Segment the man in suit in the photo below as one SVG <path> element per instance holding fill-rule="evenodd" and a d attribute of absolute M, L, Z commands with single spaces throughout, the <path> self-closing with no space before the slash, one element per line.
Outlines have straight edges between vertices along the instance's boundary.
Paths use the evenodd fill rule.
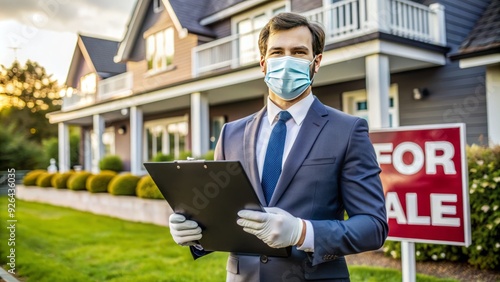
<path fill-rule="evenodd" d="M 383 191 L 379 177 L 380 171 L 372 145 L 369 139 L 367 122 L 363 119 L 351 116 L 324 105 L 312 94 L 311 87 L 312 79 L 319 69 L 323 51 L 325 34 L 321 27 L 294 13 L 283 13 L 273 17 L 260 33 L 259 44 L 261 55 L 260 65 L 269 89 L 267 105 L 257 113 L 225 125 L 215 152 L 215 158 L 219 160 L 239 160 L 243 165 L 266 212 L 243 210 L 238 213 L 238 223 L 247 232 L 256 236 L 270 246 L 276 248 L 292 246 L 291 256 L 284 258 L 230 253 L 227 265 L 227 281 L 349 281 L 349 274 L 344 256 L 380 248 L 385 241 L 388 231 Z M 173 214 L 170 218 L 171 235 L 178 244 L 189 245 L 195 258 L 204 254 L 194 242 L 202 237 L 202 232 L 197 223 L 179 214 Z M 349 219 L 343 219 L 345 210 Z"/>

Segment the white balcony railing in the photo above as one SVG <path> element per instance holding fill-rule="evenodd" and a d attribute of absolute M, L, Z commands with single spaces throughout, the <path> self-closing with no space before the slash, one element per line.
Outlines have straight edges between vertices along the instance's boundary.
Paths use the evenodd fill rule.
<path fill-rule="evenodd" d="M 95 94 L 84 94 L 75 90 L 71 92 L 67 92 L 63 98 L 62 111 L 67 111 L 79 108 L 95 103 Z"/>
<path fill-rule="evenodd" d="M 101 101 L 119 97 L 127 96 L 132 94 L 133 80 L 133 72 L 126 72 L 103 80 L 98 82 L 97 101 Z"/>
<path fill-rule="evenodd" d="M 446 43 L 444 9 L 441 4 L 433 4 L 429 6 L 422 5 L 408 0 L 343 0 L 302 14 L 309 19 L 320 23 L 324 26 L 326 34 L 326 43 L 329 44 L 361 36 L 375 32 L 381 32 L 395 35 L 423 42 L 444 46 Z M 195 76 L 215 70 L 238 67 L 250 63 L 259 62 L 259 53 L 257 45 L 258 30 L 250 34 L 237 34 L 197 46 L 193 50 L 193 75 Z"/>
<path fill-rule="evenodd" d="M 115 98 L 127 96 L 132 94 L 133 80 L 133 74 L 131 71 L 102 80 L 98 81 L 97 89 L 97 93 L 84 93 L 75 89 L 70 92 L 67 90 L 63 100 L 62 110 L 65 111 L 72 110 L 96 103 L 97 102 Z"/>

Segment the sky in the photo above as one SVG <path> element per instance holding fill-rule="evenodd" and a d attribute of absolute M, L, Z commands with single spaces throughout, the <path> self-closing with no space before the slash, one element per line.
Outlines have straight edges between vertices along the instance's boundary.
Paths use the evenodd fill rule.
<path fill-rule="evenodd" d="M 37 62 L 46 69 L 46 73 L 50 74 L 62 84 L 66 81 L 67 74 L 76 45 L 77 34 L 81 34 L 100 38 L 121 41 L 126 32 L 126 28 L 137 0 L 0 0 L 0 64 L 10 67 L 16 58 L 23 65 L 28 59 Z"/>

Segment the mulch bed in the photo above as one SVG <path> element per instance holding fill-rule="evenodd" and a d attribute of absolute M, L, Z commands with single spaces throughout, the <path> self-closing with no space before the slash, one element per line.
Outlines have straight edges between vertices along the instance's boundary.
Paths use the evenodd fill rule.
<path fill-rule="evenodd" d="M 451 278 L 466 282 L 472 281 L 495 282 L 500 281 L 500 271 L 483 270 L 477 269 L 469 265 L 464 263 L 440 261 L 438 262 L 418 262 L 417 260 L 416 265 L 417 273 L 429 275 L 442 278 Z M 389 268 L 401 270 L 401 259 L 394 259 L 384 255 L 382 251 L 373 251 L 360 254 L 345 256 L 349 265 L 363 265 Z"/>

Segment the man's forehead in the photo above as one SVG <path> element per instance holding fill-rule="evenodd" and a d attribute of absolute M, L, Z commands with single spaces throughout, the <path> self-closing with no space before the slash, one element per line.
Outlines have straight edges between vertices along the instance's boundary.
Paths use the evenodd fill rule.
<path fill-rule="evenodd" d="M 312 35 L 310 31 L 307 27 L 302 26 L 286 30 L 276 30 L 271 32 L 269 36 L 268 43 L 268 50 L 272 48 L 301 48 L 312 49 Z"/>

